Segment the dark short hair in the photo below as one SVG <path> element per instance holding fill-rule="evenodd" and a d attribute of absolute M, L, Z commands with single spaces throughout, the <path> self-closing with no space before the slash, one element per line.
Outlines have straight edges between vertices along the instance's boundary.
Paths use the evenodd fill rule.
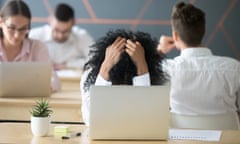
<path fill-rule="evenodd" d="M 73 8 L 69 5 L 64 3 L 61 3 L 56 6 L 54 14 L 57 20 L 64 22 L 66 22 L 70 20 L 74 19 L 74 12 Z"/>
<path fill-rule="evenodd" d="M 101 65 L 104 60 L 105 56 L 106 48 L 113 43 L 116 39 L 118 37 L 129 39 L 133 41 L 138 41 L 143 46 L 145 53 L 145 57 L 148 67 L 152 86 L 153 85 L 160 85 L 164 83 L 166 79 L 165 75 L 162 70 L 161 65 L 161 61 L 163 58 L 163 56 L 159 55 L 156 48 L 158 44 L 158 40 L 147 33 L 139 31 L 135 32 L 128 30 L 120 29 L 112 30 L 108 31 L 106 35 L 97 40 L 95 44 L 91 47 L 89 55 L 90 59 L 84 66 L 84 71 L 91 69 L 91 71 L 88 76 L 84 84 L 84 90 L 87 91 L 90 86 L 94 84 L 100 69 Z M 126 52 L 123 52 L 119 61 L 110 71 L 109 74 L 110 80 L 113 85 L 125 84 L 126 85 L 132 85 L 132 78 L 137 75 L 137 69 L 130 57 Z"/>
<path fill-rule="evenodd" d="M 196 46 L 200 44 L 201 44 L 203 38 L 205 33 L 205 13 L 201 10 L 198 8 L 197 8 L 191 4 L 186 4 L 183 2 L 179 2 L 173 7 L 172 14 L 172 18 L 171 16 L 172 22 L 172 29 L 177 32 L 182 40 L 189 46 Z"/>
<path fill-rule="evenodd" d="M 30 10 L 28 6 L 24 1 L 20 0 L 11 0 L 7 2 L 6 2 L 1 9 L 0 14 L 0 16 L 3 20 L 11 16 L 21 15 L 29 19 L 29 28 L 30 30 L 31 22 L 31 14 Z M 3 37 L 2 29 L 0 29 L 0 37 Z"/>

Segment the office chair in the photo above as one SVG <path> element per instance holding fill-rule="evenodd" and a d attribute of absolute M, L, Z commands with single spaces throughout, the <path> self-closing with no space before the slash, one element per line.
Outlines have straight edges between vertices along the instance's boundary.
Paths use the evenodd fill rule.
<path fill-rule="evenodd" d="M 190 115 L 185 115 L 173 113 L 171 113 L 171 121 L 170 123 L 172 128 L 178 128 L 195 129 L 199 129 L 218 130 L 239 130 L 240 128 L 239 119 L 237 113 L 231 112 L 227 113 L 211 115 L 198 115 L 194 116 Z"/>

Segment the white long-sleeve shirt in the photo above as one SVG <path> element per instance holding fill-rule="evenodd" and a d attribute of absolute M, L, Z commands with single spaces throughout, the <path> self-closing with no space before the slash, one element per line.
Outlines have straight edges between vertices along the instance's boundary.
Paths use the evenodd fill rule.
<path fill-rule="evenodd" d="M 81 108 L 83 120 L 87 126 L 88 124 L 89 126 L 89 112 L 90 98 L 89 91 L 84 91 L 84 82 L 85 82 L 90 71 L 90 70 L 84 72 L 81 78 L 80 86 L 82 101 L 82 106 Z M 142 75 L 134 77 L 133 80 L 133 85 L 136 86 L 150 86 L 150 77 L 149 73 L 147 73 Z M 104 80 L 99 74 L 96 79 L 95 85 L 110 86 L 112 85 L 112 82 Z"/>
<path fill-rule="evenodd" d="M 239 61 L 227 57 L 213 56 L 209 48 L 187 48 L 181 52 L 181 55 L 171 60 L 167 60 L 163 63 L 163 67 L 166 72 L 170 75 L 171 79 L 171 88 L 170 101 L 171 111 L 175 113 L 182 114 L 190 115 L 205 114 L 217 114 L 227 112 L 235 112 L 239 109 L 236 106 L 236 100 L 240 98 L 240 65 Z"/>
<path fill-rule="evenodd" d="M 66 42 L 60 43 L 55 41 L 52 37 L 52 30 L 50 26 L 51 25 L 45 25 L 40 27 L 34 28 L 32 28 L 29 34 L 29 37 L 36 39 L 41 41 L 47 45 L 50 57 L 52 59 L 53 63 L 57 63 L 61 64 L 62 63 L 66 63 L 67 67 L 70 68 L 82 68 L 87 59 L 89 48 L 94 42 L 93 38 L 90 35 L 85 29 L 78 28 L 77 26 L 74 26 L 71 33 L 69 37 Z"/>

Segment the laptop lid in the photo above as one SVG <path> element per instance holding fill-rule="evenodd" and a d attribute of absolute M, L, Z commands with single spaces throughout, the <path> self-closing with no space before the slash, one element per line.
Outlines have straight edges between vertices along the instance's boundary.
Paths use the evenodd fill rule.
<path fill-rule="evenodd" d="M 49 62 L 2 62 L 4 63 L 0 63 L 0 96 L 3 97 L 29 97 L 33 96 L 34 97 L 49 96 L 51 92 L 50 82 L 51 78 L 51 63 Z"/>
<path fill-rule="evenodd" d="M 169 98 L 170 86 L 152 86 L 148 87 L 142 86 L 125 86 L 121 85 L 119 86 L 92 86 L 90 90 L 90 110 L 89 133 L 89 138 L 97 140 L 98 139 L 120 139 L 127 140 L 125 139 L 146 140 L 168 140 L 169 118 Z"/>

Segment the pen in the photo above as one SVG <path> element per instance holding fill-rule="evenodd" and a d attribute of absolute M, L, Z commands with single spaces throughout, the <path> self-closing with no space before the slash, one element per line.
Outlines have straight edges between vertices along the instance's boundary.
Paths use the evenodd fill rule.
<path fill-rule="evenodd" d="M 76 132 L 78 133 L 72 133 L 68 136 L 62 136 L 62 139 L 69 139 L 73 137 L 81 136 L 81 132 Z"/>

